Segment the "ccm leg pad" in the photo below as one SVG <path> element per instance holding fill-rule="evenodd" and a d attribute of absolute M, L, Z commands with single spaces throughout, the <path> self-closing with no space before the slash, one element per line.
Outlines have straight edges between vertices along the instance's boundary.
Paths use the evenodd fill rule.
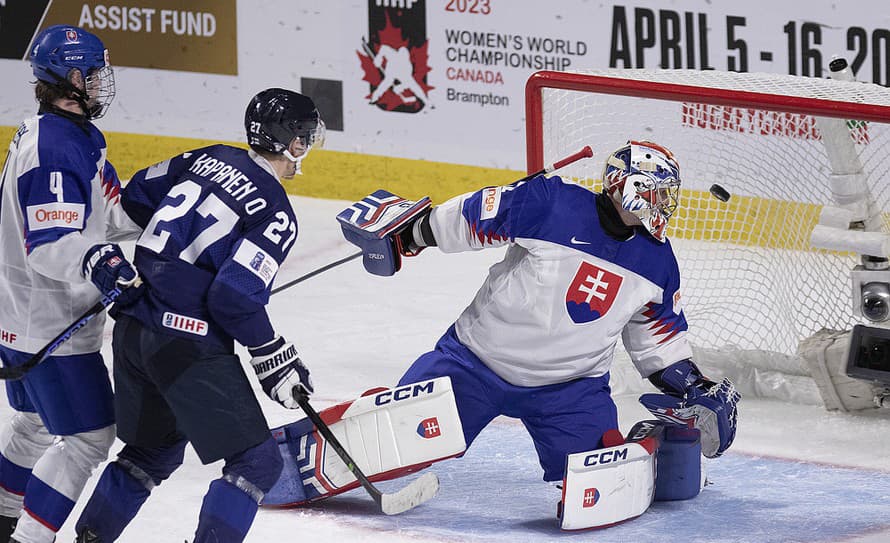
<path fill-rule="evenodd" d="M 663 423 L 654 420 L 638 422 L 631 430 L 625 443 L 585 452 L 568 455 L 566 473 L 563 483 L 563 496 L 559 513 L 562 530 L 577 530 L 607 527 L 637 517 L 647 510 L 654 498 L 656 475 L 656 451 L 660 445 L 664 429 Z"/>
<path fill-rule="evenodd" d="M 393 389 L 376 389 L 355 400 L 327 408 L 319 414 L 365 475 L 372 481 L 387 480 L 403 476 L 427 467 L 434 462 L 460 455 L 467 449 L 449 377 L 441 377 L 432 380 L 400 386 Z M 340 458 L 307 418 L 272 430 L 285 463 L 282 475 L 264 499 L 263 506 L 293 507 L 339 494 L 357 487 L 359 483 Z"/>

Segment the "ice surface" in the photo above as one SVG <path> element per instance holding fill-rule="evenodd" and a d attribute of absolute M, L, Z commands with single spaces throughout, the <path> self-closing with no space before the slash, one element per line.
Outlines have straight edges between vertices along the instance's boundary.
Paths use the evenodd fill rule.
<path fill-rule="evenodd" d="M 560 540 L 610 542 L 840 542 L 873 543 L 890 541 L 890 417 L 880 413 L 858 416 L 826 412 L 822 407 L 744 397 L 740 406 L 739 436 L 727 456 L 708 462 L 710 484 L 699 497 L 686 502 L 658 503 L 639 519 L 597 532 L 561 533 L 554 513 L 560 492 L 543 482 L 532 444 L 520 423 L 501 417 L 482 433 L 465 457 L 433 466 L 441 481 L 440 495 L 412 512 L 390 517 L 378 513 L 371 499 L 359 489 L 302 510 L 260 510 L 247 542 L 332 541 L 395 542 L 536 542 Z M 367 275 L 357 259 L 273 296 L 269 311 L 279 331 L 295 343 L 312 372 L 317 390 L 312 402 L 318 409 L 353 398 L 371 386 L 392 385 L 415 357 L 429 349 L 475 294 L 489 266 L 503 257 L 502 249 L 446 256 L 433 248 L 406 262 L 396 277 L 384 278 Z M 127 543 L 179 542 L 192 538 L 203 493 L 222 465 L 203 466 L 189 448 L 182 468 L 157 489 L 121 539 Z M 278 285 L 355 251 L 343 240 L 334 216 L 348 203 L 304 198 L 293 198 L 301 230 L 290 259 L 280 268 Z M 648 414 L 631 394 L 616 398 L 623 431 Z M 292 422 L 298 415 L 273 403 L 255 386 L 271 426 Z M 82 502 L 58 535 L 61 542 L 73 541 L 73 524 Z M 404 484 L 405 480 L 381 484 L 388 492 Z M 0 408 L 0 420 L 12 413 L 5 403 Z M 86 487 L 90 493 L 96 477 Z"/>

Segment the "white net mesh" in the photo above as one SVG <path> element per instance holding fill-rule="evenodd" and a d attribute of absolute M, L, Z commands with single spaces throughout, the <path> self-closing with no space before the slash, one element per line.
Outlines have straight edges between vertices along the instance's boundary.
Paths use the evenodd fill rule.
<path fill-rule="evenodd" d="M 679 160 L 683 182 L 680 211 L 672 218 L 668 233 L 680 261 L 686 310 L 692 340 L 698 348 L 758 350 L 794 355 L 799 341 L 822 328 L 847 329 L 858 321 L 852 314 L 850 271 L 859 261 L 858 255 L 811 248 L 809 238 L 822 206 L 835 204 L 829 182 L 832 171 L 814 116 L 832 108 L 832 103 L 817 104 L 804 100 L 812 115 L 752 108 L 745 104 L 744 91 L 766 95 L 816 99 L 863 104 L 862 111 L 868 110 L 869 122 L 846 121 L 874 201 L 880 210 L 890 209 L 890 180 L 885 176 L 890 160 L 888 125 L 874 120 L 878 114 L 867 105 L 890 106 L 890 90 L 876 85 L 788 76 L 678 70 L 610 70 L 588 73 L 592 75 L 683 85 L 682 91 L 712 95 L 709 106 L 687 96 L 664 100 L 545 88 L 541 93 L 543 113 L 539 151 L 548 165 L 588 144 L 594 148 L 595 158 L 579 161 L 557 173 L 598 190 L 604 157 L 629 139 L 647 139 L 670 148 Z M 716 182 L 733 194 L 728 203 L 717 201 L 707 191 Z M 739 105 L 714 105 L 735 97 Z M 709 89 L 724 89 L 717 100 Z M 880 224 L 887 231 L 886 214 Z M 775 103 L 793 103 L 778 98 Z"/>

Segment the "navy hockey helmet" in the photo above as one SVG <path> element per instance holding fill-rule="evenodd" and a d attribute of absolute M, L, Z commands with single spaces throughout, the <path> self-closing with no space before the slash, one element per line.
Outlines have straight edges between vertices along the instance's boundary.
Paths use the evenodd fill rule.
<path fill-rule="evenodd" d="M 80 101 L 87 117 L 93 119 L 102 117 L 115 96 L 115 88 L 113 71 L 108 61 L 108 53 L 102 41 L 95 35 L 79 27 L 63 25 L 52 25 L 38 34 L 31 46 L 30 58 L 33 74 L 39 80 L 52 85 L 60 86 L 74 93 L 75 98 Z M 72 70 L 78 70 L 82 88 L 72 84 Z"/>
<path fill-rule="evenodd" d="M 324 144 L 325 126 L 313 101 L 309 97 L 289 90 L 278 88 L 271 88 L 260 92 L 249 102 L 245 115 L 245 126 L 248 143 L 254 150 L 286 155 L 288 159 L 296 162 L 312 148 Z M 298 157 L 294 157 L 287 151 L 294 138 L 298 138 L 306 150 Z"/>

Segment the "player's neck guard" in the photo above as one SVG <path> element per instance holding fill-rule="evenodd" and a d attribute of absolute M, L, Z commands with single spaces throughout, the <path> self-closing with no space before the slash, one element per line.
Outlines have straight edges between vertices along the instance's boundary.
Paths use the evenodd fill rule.
<path fill-rule="evenodd" d="M 601 193 L 596 195 L 596 203 L 599 222 L 605 232 L 610 237 L 618 241 L 626 241 L 632 238 L 635 233 L 634 227 L 626 225 L 612 202 L 611 196 L 605 193 Z"/>

